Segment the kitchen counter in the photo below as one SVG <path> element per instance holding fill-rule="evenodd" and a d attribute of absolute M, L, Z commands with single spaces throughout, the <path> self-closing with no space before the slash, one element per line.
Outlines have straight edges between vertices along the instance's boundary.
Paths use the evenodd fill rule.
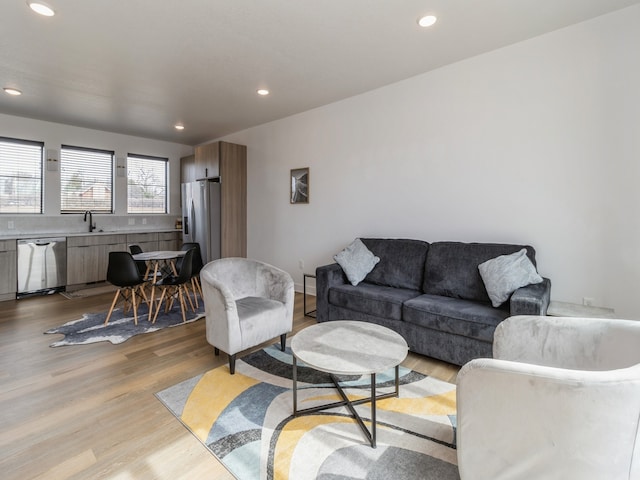
<path fill-rule="evenodd" d="M 125 234 L 161 233 L 181 232 L 181 229 L 175 229 L 165 228 L 163 229 L 135 229 L 127 230 L 123 229 L 104 231 L 99 230 L 89 233 L 88 231 L 84 232 L 54 232 L 32 233 L 18 233 L 12 234 L 3 232 L 0 236 L 0 240 L 9 240 L 32 239 L 44 238 L 63 237 L 96 236 L 104 235 Z"/>
<path fill-rule="evenodd" d="M 61 261 L 56 263 L 60 273 L 59 284 L 54 285 L 55 289 L 65 288 L 69 291 L 106 281 L 109 253 L 113 251 L 128 251 L 130 244 L 137 244 L 145 251 L 170 250 L 179 250 L 182 240 L 181 230 L 173 228 L 150 228 L 135 228 L 88 232 L 56 232 L 52 231 L 36 233 L 1 232 L 0 237 L 0 269 L 4 274 L 0 279 L 0 301 L 15 299 L 21 293 L 33 293 L 18 285 L 20 276 L 19 261 L 21 247 L 25 247 L 28 262 L 24 265 L 34 265 L 29 256 L 34 252 L 30 250 L 31 240 L 59 238 L 64 238 L 63 249 L 66 257 L 56 255 Z M 59 243 L 52 241 L 52 246 Z M 30 242 L 20 242 L 25 239 Z M 40 289 L 32 291 L 39 293 Z M 44 288 L 49 288 L 48 283 Z M 30 278 L 29 274 L 24 278 Z"/>

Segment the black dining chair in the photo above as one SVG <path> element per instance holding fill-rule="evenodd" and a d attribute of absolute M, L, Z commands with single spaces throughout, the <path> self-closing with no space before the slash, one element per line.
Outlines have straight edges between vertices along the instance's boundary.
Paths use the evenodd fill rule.
<path fill-rule="evenodd" d="M 140 273 L 143 277 L 145 277 L 147 273 L 147 263 L 143 260 L 135 260 L 136 264 Z M 143 251 L 139 245 L 135 244 L 131 244 L 130 246 L 129 244 L 129 250 L 132 255 L 138 254 L 139 253 L 143 253 Z"/>
<path fill-rule="evenodd" d="M 134 322 L 137 326 L 137 307 L 140 302 L 136 297 L 137 292 L 147 304 L 149 302 L 143 287 L 144 283 L 144 279 L 135 261 L 130 253 L 125 251 L 115 251 L 109 253 L 107 273 L 107 281 L 115 286 L 119 287 L 115 294 L 114 298 L 104 323 L 106 326 L 121 295 L 124 301 L 123 312 L 126 313 L 132 307 L 134 316 Z"/>
<path fill-rule="evenodd" d="M 181 250 L 186 252 L 192 248 L 196 250 L 193 255 L 192 273 L 191 284 L 191 289 L 193 293 L 196 307 L 199 307 L 198 296 L 199 294 L 202 299 L 202 290 L 199 278 L 200 272 L 204 265 L 203 262 L 199 243 L 195 242 L 187 242 L 182 245 Z M 181 266 L 182 258 L 179 258 L 177 262 L 177 269 L 180 270 Z"/>
<path fill-rule="evenodd" d="M 177 275 L 170 275 L 163 278 L 154 284 L 154 292 L 157 287 L 162 290 L 153 318 L 152 323 L 155 323 L 163 301 L 165 301 L 165 312 L 167 312 L 172 308 L 175 297 L 177 296 L 180 304 L 183 322 L 186 323 L 186 302 L 188 299 L 192 312 L 196 311 L 187 286 L 191 280 L 192 276 L 193 256 L 196 248 L 191 248 L 186 252 Z M 152 294 L 152 298 L 156 295 Z"/>

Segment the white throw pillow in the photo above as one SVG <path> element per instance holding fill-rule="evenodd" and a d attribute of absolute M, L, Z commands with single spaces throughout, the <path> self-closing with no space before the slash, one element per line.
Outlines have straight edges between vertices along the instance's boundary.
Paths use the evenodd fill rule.
<path fill-rule="evenodd" d="M 498 307 L 508 299 L 513 292 L 519 288 L 532 284 L 536 284 L 543 281 L 542 277 L 538 274 L 535 267 L 526 255 L 526 250 L 524 248 L 514 254 L 498 256 L 479 265 L 478 268 L 493 307 Z"/>
<path fill-rule="evenodd" d="M 336 262 L 341 266 L 351 284 L 355 286 L 359 284 L 381 259 L 374 255 L 364 244 L 360 239 L 355 239 L 349 246 L 333 257 Z"/>

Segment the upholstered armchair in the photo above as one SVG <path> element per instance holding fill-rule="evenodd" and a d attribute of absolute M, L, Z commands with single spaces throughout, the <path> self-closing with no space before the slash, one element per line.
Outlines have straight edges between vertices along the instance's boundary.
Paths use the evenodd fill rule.
<path fill-rule="evenodd" d="M 457 452 L 461 480 L 568 480 L 623 480 L 640 479 L 640 321 L 627 320 L 517 316 L 503 321 L 496 330 L 493 344 L 494 358 L 472 360 L 463 367 L 457 376 Z"/>
<path fill-rule="evenodd" d="M 230 374 L 234 374 L 236 354 L 247 349 L 279 336 L 282 350 L 285 350 L 286 334 L 292 331 L 294 299 L 294 284 L 290 274 L 273 266 L 255 260 L 243 258 L 223 258 L 209 263 L 203 267 L 200 274 L 205 308 L 207 341 L 214 346 L 216 356 L 221 350 L 229 355 Z"/>

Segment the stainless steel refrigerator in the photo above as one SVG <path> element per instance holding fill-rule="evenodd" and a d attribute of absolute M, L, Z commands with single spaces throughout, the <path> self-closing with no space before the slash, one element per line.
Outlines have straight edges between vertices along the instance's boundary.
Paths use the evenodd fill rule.
<path fill-rule="evenodd" d="M 202 257 L 204 264 L 221 257 L 221 187 L 219 179 L 204 179 L 188 183 L 181 184 L 182 204 L 182 216 L 183 242 L 197 242 L 200 246 Z"/>

